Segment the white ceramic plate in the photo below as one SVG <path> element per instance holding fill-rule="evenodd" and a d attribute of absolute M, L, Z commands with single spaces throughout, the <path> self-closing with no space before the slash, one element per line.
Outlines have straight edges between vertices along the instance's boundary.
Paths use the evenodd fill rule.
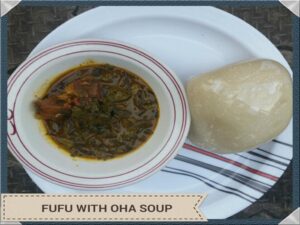
<path fill-rule="evenodd" d="M 69 40 L 84 38 L 100 38 L 118 40 L 133 44 L 146 50 L 161 60 L 177 73 L 183 82 L 195 75 L 216 69 L 222 66 L 243 60 L 258 58 L 266 58 L 275 60 L 281 63 L 291 72 L 289 65 L 271 42 L 255 29 L 243 21 L 221 10 L 211 7 L 99 7 L 82 14 L 68 21 L 49 34 L 32 52 L 32 55 L 54 44 Z M 175 159 L 170 162 L 162 171 L 143 181 L 125 188 L 115 190 L 114 192 L 129 193 L 209 193 L 201 209 L 208 219 L 219 219 L 226 218 L 240 211 L 254 202 L 273 186 L 286 169 L 292 157 L 292 121 L 287 129 L 273 141 L 249 152 L 237 154 L 219 155 L 206 152 L 187 143 Z M 48 182 L 29 172 L 28 173 L 37 185 L 46 193 L 75 193 L 79 191 L 62 187 Z"/>

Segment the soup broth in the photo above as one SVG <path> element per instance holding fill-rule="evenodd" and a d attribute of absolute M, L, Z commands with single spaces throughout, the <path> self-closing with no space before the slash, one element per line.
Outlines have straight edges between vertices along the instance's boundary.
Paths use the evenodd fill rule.
<path fill-rule="evenodd" d="M 154 131 L 159 119 L 159 107 L 157 99 L 152 89 L 145 81 L 135 74 L 122 68 L 107 64 L 94 64 L 74 68 L 65 72 L 51 84 L 44 96 L 35 102 L 36 116 L 43 121 L 48 136 L 58 145 L 72 156 L 91 159 L 106 160 L 121 156 L 133 151 L 138 148 L 150 138 Z"/>

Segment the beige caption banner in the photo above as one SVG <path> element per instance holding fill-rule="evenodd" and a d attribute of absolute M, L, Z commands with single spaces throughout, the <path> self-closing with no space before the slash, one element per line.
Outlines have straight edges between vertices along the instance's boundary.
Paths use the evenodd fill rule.
<path fill-rule="evenodd" d="M 25 194 L 1 194 L 1 220 L 4 221 L 207 221 L 204 215 L 199 211 L 199 207 L 207 195 L 116 195 L 69 195 Z"/>

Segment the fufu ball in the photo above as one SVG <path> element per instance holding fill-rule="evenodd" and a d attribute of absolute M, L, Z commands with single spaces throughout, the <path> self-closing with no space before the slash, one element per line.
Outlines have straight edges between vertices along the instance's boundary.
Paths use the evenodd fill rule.
<path fill-rule="evenodd" d="M 189 138 L 192 143 L 207 150 L 219 153 L 231 153 L 245 151 L 267 142 L 280 134 L 288 125 L 292 115 L 292 82 L 291 77 L 287 69 L 277 62 L 270 60 L 263 59 L 259 60 L 248 61 L 232 65 L 204 74 L 194 77 L 187 82 L 187 93 L 191 112 L 192 120 Z"/>

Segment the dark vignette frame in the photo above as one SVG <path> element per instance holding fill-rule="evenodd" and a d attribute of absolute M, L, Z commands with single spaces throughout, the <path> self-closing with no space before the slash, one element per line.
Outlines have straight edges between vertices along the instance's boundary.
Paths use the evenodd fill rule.
<path fill-rule="evenodd" d="M 143 0 L 145 1 L 128 0 L 124 1 L 118 0 L 89 0 L 85 1 L 81 0 L 69 0 L 65 1 L 57 0 L 44 1 L 36 0 L 23 0 L 20 4 L 24 6 L 76 5 L 80 6 L 84 5 L 93 6 L 199 6 L 204 5 L 219 6 L 223 5 L 236 7 L 241 6 L 248 6 L 271 5 L 273 6 L 280 5 L 279 1 L 273 0 L 242 0 L 238 1 L 222 0 L 207 1 L 187 0 L 173 0 L 151 1 Z M 293 209 L 299 208 L 299 122 L 299 95 L 300 97 L 299 89 L 300 85 L 299 64 L 299 18 L 293 14 L 293 64 L 292 68 L 294 76 L 293 81 L 293 157 L 292 161 L 293 167 Z M 1 73 L 1 106 L 1 133 L 1 140 L 0 163 L 1 161 L 0 176 L 1 185 L 0 188 L 0 193 L 7 193 L 7 141 L 6 137 L 7 131 L 7 92 L 7 77 L 8 79 L 7 69 L 7 14 L 1 18 Z M 172 224 L 176 222 L 173 222 L 121 222 L 44 222 L 27 222 L 23 225 L 56 224 L 78 224 L 82 225 L 91 224 L 125 224 Z M 265 220 L 255 220 L 251 219 L 247 220 L 243 219 L 235 220 L 211 220 L 202 224 L 257 224 L 261 225 L 266 224 L 277 224 L 281 221 L 277 219 Z M 195 224 L 198 222 L 189 222 L 189 224 Z"/>

